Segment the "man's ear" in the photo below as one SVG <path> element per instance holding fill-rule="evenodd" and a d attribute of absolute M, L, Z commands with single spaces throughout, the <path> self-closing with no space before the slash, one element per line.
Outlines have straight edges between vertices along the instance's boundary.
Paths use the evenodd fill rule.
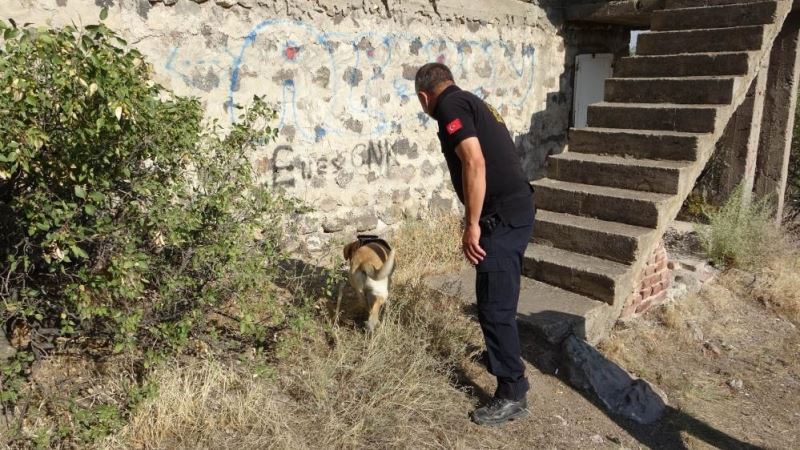
<path fill-rule="evenodd" d="M 430 97 L 428 93 L 424 91 L 418 91 L 417 94 L 418 99 L 422 107 L 424 112 L 429 115 L 432 113 L 429 109 L 430 101 Z"/>

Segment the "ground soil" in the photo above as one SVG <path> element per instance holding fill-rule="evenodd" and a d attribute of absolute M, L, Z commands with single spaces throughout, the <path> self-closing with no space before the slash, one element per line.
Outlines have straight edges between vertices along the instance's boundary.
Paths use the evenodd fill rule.
<path fill-rule="evenodd" d="M 496 448 L 725 448 L 797 448 L 800 434 L 800 332 L 792 323 L 777 316 L 756 301 L 734 293 L 716 283 L 695 296 L 677 300 L 687 304 L 678 307 L 671 305 L 616 329 L 611 338 L 600 346 L 610 359 L 619 361 L 625 369 L 654 383 L 666 393 L 670 405 L 664 419 L 653 425 L 642 425 L 607 414 L 592 396 L 578 391 L 565 382 L 560 350 L 539 342 L 530 332 L 522 331 L 523 351 L 532 387 L 528 399 L 532 414 L 528 419 L 500 429 L 482 429 L 475 426 L 476 441 L 494 442 Z M 477 362 L 465 365 L 462 381 L 479 398 L 487 398 L 494 388 L 493 380 Z M 685 316 L 663 318 L 664 314 Z"/>

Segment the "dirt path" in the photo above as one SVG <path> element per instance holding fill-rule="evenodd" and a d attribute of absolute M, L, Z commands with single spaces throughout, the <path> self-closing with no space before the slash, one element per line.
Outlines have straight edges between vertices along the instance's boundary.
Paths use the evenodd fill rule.
<path fill-rule="evenodd" d="M 625 329 L 617 329 L 611 339 L 601 347 L 607 355 L 628 370 L 658 385 L 668 395 L 670 407 L 662 420 L 651 426 L 643 426 L 622 418 L 610 416 L 590 396 L 586 396 L 564 383 L 558 350 L 537 342 L 534 336 L 523 331 L 524 355 L 533 389 L 529 397 L 532 417 L 501 429 L 485 429 L 474 426 L 476 446 L 489 445 L 498 448 L 718 448 L 729 449 L 752 448 L 797 448 L 800 429 L 800 334 L 794 325 L 770 312 L 755 301 L 745 299 L 720 286 L 713 286 L 696 296 L 684 298 L 680 304 L 655 311 Z M 474 383 L 472 392 L 485 399 L 494 389 L 493 380 L 478 363 L 471 363 L 464 369 L 465 384 Z"/>

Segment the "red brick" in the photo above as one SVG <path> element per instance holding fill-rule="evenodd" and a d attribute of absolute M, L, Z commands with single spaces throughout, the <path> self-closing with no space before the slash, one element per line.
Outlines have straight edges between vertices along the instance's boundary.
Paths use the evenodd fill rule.
<path fill-rule="evenodd" d="M 665 261 L 668 259 L 667 256 L 666 252 L 660 252 L 656 255 L 655 260 L 657 262 Z"/>
<path fill-rule="evenodd" d="M 651 306 L 649 300 L 645 300 L 636 307 L 635 312 L 636 314 L 640 314 L 648 310 Z"/>
<path fill-rule="evenodd" d="M 654 306 L 663 302 L 666 298 L 666 290 L 664 290 L 652 296 L 648 299 L 647 298 L 648 303 L 652 306 Z"/>
<path fill-rule="evenodd" d="M 643 288 L 651 287 L 655 285 L 659 282 L 661 281 L 661 276 L 658 272 L 648 276 L 643 280 L 642 285 Z"/>

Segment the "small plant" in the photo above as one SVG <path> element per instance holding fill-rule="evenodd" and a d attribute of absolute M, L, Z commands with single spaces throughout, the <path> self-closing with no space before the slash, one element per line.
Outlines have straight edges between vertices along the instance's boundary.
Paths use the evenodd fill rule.
<path fill-rule="evenodd" d="M 708 226 L 701 228 L 701 239 L 709 258 L 720 266 L 736 266 L 744 268 L 752 268 L 766 261 L 781 242 L 780 232 L 773 218 L 773 211 L 767 200 L 756 200 L 746 201 L 744 197 L 742 187 L 740 186 L 735 189 L 730 198 L 720 209 L 705 212 L 709 222 Z"/>

